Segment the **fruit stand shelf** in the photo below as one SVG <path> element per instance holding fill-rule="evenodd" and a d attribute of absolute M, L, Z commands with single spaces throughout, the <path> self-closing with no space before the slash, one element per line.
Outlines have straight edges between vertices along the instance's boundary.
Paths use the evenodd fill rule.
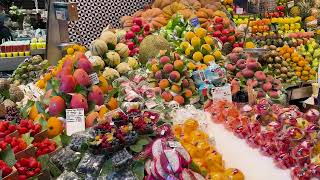
<path fill-rule="evenodd" d="M 310 97 L 312 94 L 312 86 L 310 84 L 306 84 L 302 87 L 291 87 L 286 89 L 288 96 L 289 101 L 294 100 L 302 99 Z"/>
<path fill-rule="evenodd" d="M 34 55 L 32 56 L 37 55 L 45 55 L 46 53 L 46 49 L 34 49 L 36 50 L 31 50 L 31 55 Z"/>
<path fill-rule="evenodd" d="M 0 71 L 12 71 L 16 69 L 20 63 L 22 63 L 26 58 L 30 58 L 30 56 L 26 56 L 22 57 L 13 57 L 7 58 L 9 57 L 4 58 L 0 58 Z"/>

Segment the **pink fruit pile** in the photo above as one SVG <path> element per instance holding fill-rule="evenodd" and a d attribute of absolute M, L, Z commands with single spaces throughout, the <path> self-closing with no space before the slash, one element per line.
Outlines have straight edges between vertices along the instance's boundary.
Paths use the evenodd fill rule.
<path fill-rule="evenodd" d="M 139 45 L 144 38 L 146 36 L 150 34 L 150 25 L 143 22 L 141 18 L 139 18 L 135 17 L 133 20 L 133 25 L 130 30 L 126 32 L 125 37 L 126 43 L 129 49 L 129 56 L 133 56 L 139 53 Z"/>
<path fill-rule="evenodd" d="M 266 99 L 261 99 L 258 104 L 252 107 L 248 105 L 244 106 L 240 111 L 234 104 L 223 101 L 216 103 L 206 109 L 209 112 L 215 112 L 213 115 L 213 121 L 217 123 L 223 123 L 227 129 L 234 133 L 238 137 L 245 140 L 252 148 L 259 148 L 261 153 L 266 156 L 272 157 L 277 167 L 284 169 L 291 168 L 291 173 L 292 179 L 300 180 L 301 179 L 308 180 L 314 178 L 320 178 L 320 165 L 312 162 L 312 159 L 316 158 L 319 152 L 317 148 L 318 137 L 317 135 L 320 129 L 319 124 L 320 114 L 318 110 L 312 109 L 304 113 L 300 112 L 298 108 L 294 106 L 286 108 L 276 104 L 270 104 Z"/>
<path fill-rule="evenodd" d="M 276 79 L 271 76 L 267 76 L 261 69 L 261 64 L 254 58 L 250 57 L 250 55 L 244 52 L 242 48 L 235 48 L 227 57 L 229 62 L 226 66 L 228 73 L 229 77 L 233 84 L 240 86 L 240 83 L 244 84 L 244 86 L 251 86 L 258 92 L 257 96 L 260 98 L 265 97 L 267 93 L 271 98 L 275 98 L 275 99 L 280 97 L 281 93 L 282 86 L 280 81 Z"/>
<path fill-rule="evenodd" d="M 214 37 L 215 37 L 219 39 L 224 43 L 229 42 L 232 44 L 236 42 L 235 31 L 236 30 L 232 27 L 231 27 L 229 23 L 226 23 L 226 21 L 230 21 L 220 17 L 215 17 L 212 23 L 212 25 L 210 29 L 208 30 L 212 31 L 213 38 Z"/>
<path fill-rule="evenodd" d="M 85 113 L 87 113 L 89 109 L 89 103 L 93 103 L 97 105 L 102 105 L 104 102 L 104 96 L 103 92 L 99 86 L 93 85 L 89 77 L 90 74 L 93 73 L 93 67 L 90 61 L 81 53 L 78 58 L 73 58 L 75 59 L 70 58 L 65 60 L 62 66 L 62 68 L 57 74 L 56 78 L 60 81 L 59 86 L 57 91 L 66 94 L 73 94 L 70 102 L 67 107 L 67 104 L 62 96 L 49 96 L 49 114 L 52 116 L 58 116 L 65 111 L 66 108 L 80 108 L 84 109 Z M 78 92 L 78 87 L 82 87 L 85 92 Z"/>
<path fill-rule="evenodd" d="M 158 139 L 153 142 L 151 149 L 152 157 L 146 161 L 145 166 L 145 170 L 147 174 L 145 178 L 147 180 L 169 179 L 176 180 L 180 179 L 181 180 L 206 180 L 203 176 L 189 169 L 188 168 L 192 161 L 190 156 L 183 146 L 177 142 L 173 141 L 168 141 L 164 139 Z"/>

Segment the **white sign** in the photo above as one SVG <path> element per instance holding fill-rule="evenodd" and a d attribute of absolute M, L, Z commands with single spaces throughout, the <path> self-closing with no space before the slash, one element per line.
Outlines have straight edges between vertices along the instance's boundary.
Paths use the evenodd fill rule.
<path fill-rule="evenodd" d="M 287 4 L 288 8 L 292 8 L 294 5 L 294 1 L 291 1 L 287 2 Z"/>
<path fill-rule="evenodd" d="M 243 8 L 236 8 L 236 14 L 243 14 Z"/>
<path fill-rule="evenodd" d="M 92 84 L 97 85 L 95 84 L 99 84 L 99 79 L 97 73 L 92 73 L 94 74 L 90 74 L 89 77 L 92 83 Z"/>
<path fill-rule="evenodd" d="M 224 85 L 226 86 L 220 87 L 216 87 L 211 89 L 211 93 L 213 101 L 226 100 L 232 102 L 232 100 L 231 85 L 229 84 Z"/>
<path fill-rule="evenodd" d="M 82 109 L 66 109 L 66 127 L 67 135 L 70 136 L 75 133 L 83 131 L 85 131 L 85 122 L 84 113 L 84 109 L 80 108 Z"/>

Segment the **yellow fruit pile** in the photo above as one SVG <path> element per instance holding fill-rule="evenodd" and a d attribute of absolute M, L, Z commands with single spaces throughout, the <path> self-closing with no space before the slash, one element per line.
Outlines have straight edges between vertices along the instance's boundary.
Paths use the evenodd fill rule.
<path fill-rule="evenodd" d="M 295 48 L 291 47 L 287 46 L 289 45 L 284 45 L 283 47 L 279 48 L 279 54 L 284 58 L 286 62 L 288 62 L 291 67 L 295 70 L 295 75 L 299 77 L 302 81 L 305 81 L 314 80 L 317 72 L 313 69 L 311 67 L 310 62 L 305 59 L 297 52 L 296 52 Z"/>
<path fill-rule="evenodd" d="M 69 46 L 64 50 L 66 50 L 66 54 L 69 55 L 73 55 L 74 53 L 79 51 L 85 53 L 87 49 L 83 46 L 82 45 L 74 44 L 76 45 Z"/>
<path fill-rule="evenodd" d="M 188 65 L 189 69 L 189 70 L 200 69 L 206 68 L 207 66 L 208 65 L 212 62 L 218 61 L 222 59 L 222 55 L 221 51 L 215 49 L 215 43 L 214 39 L 210 36 L 208 35 L 206 30 L 202 28 L 195 28 L 194 32 L 190 31 L 191 32 L 186 32 L 184 36 L 184 41 L 180 44 L 179 51 L 187 57 L 193 61 Z"/>
<path fill-rule="evenodd" d="M 210 144 L 209 138 L 206 133 L 199 129 L 199 125 L 197 121 L 193 119 L 187 119 L 183 125 L 173 125 L 173 132 L 175 136 L 189 153 L 192 158 L 193 162 L 199 167 L 201 171 L 207 172 L 207 179 L 220 179 L 239 180 L 243 180 L 244 176 L 241 171 L 233 168 L 225 169 L 221 154 L 217 152 L 214 146 Z"/>

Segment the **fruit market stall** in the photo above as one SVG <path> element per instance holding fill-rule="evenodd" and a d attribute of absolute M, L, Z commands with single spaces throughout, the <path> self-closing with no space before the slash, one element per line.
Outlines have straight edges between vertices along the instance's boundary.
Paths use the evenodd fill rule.
<path fill-rule="evenodd" d="M 156 0 L 147 8 L 120 19 L 124 28 L 118 29 L 105 28 L 88 47 L 78 44 L 72 44 L 65 48 L 64 57 L 54 66 L 40 56 L 30 56 L 20 64 L 9 78 L 0 80 L 0 173 L 3 179 L 92 179 L 187 180 L 262 180 L 266 179 L 285 180 L 307 180 L 320 178 L 319 142 L 320 114 L 316 99 L 318 94 L 318 71 L 320 51 L 317 26 L 311 26 L 309 22 L 317 18 L 313 12 L 303 12 L 306 8 L 315 5 L 307 1 L 298 3 L 288 9 L 287 4 L 280 0 L 274 11 L 253 15 L 236 15 L 233 1 L 180 0 L 176 1 Z M 312 84 L 312 90 L 297 92 L 304 88 Z M 290 100 L 297 100 L 294 106 Z"/>

